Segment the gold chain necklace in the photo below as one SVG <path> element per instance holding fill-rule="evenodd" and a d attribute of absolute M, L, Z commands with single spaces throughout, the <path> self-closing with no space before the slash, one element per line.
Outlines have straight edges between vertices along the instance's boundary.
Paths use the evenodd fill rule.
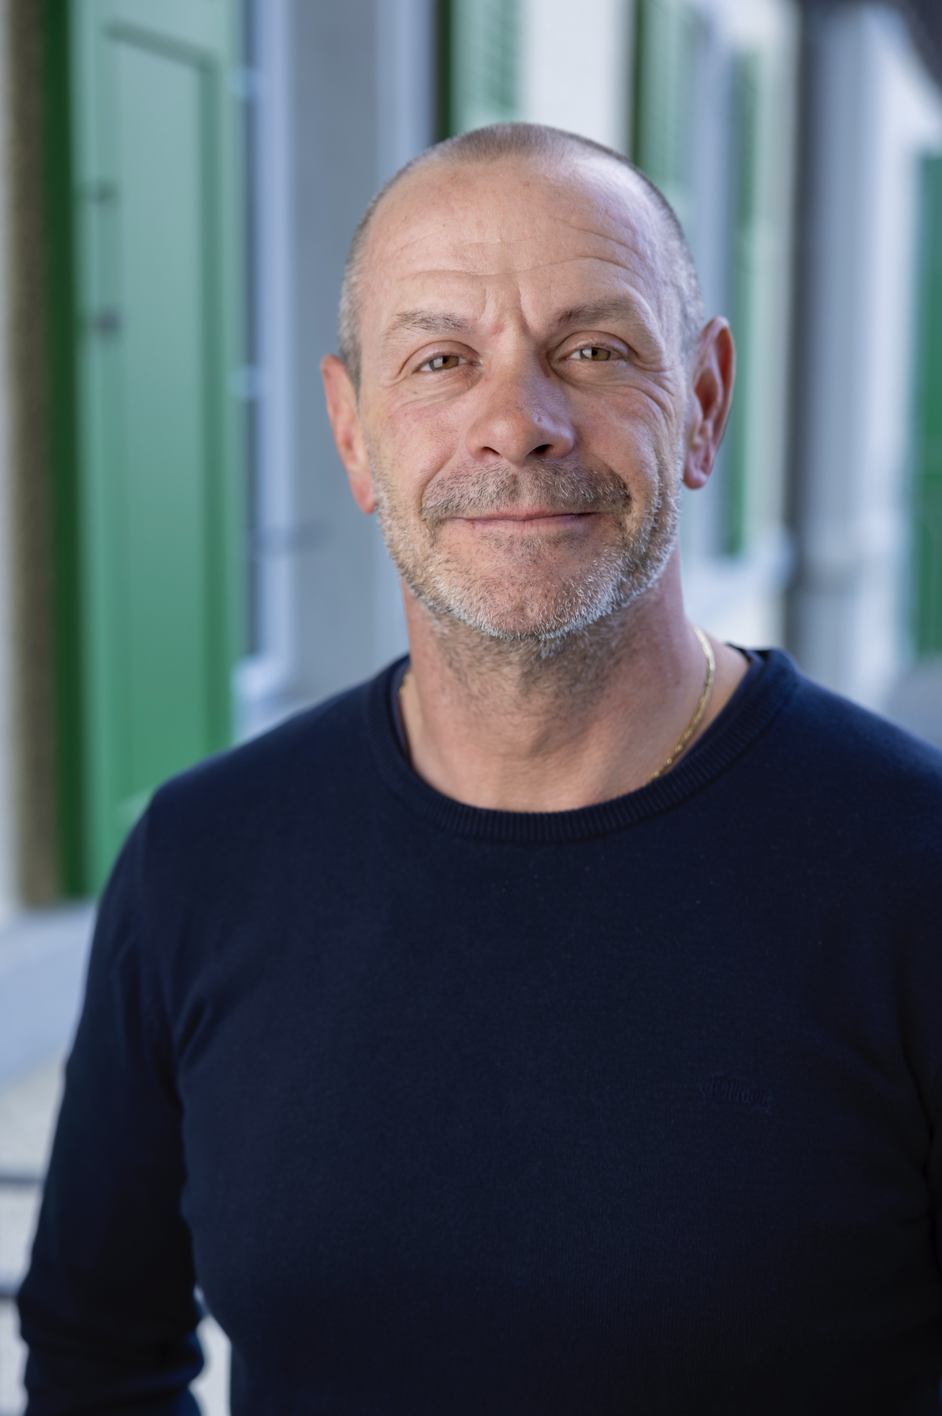
<path fill-rule="evenodd" d="M 706 657 L 707 669 L 704 684 L 696 709 L 683 735 L 670 755 L 657 771 L 645 781 L 644 786 L 655 780 L 668 771 L 685 749 L 704 716 L 712 691 L 715 674 L 715 659 L 711 644 L 705 633 L 697 625 L 693 627 Z"/>
<path fill-rule="evenodd" d="M 697 626 L 692 626 L 705 655 L 707 668 L 704 684 L 696 709 L 681 738 L 669 756 L 657 771 L 641 785 L 646 785 L 660 777 L 670 769 L 687 746 L 704 716 L 712 691 L 715 675 L 715 659 L 711 644 L 705 633 Z M 403 676 L 398 692 L 400 704 L 404 687 L 412 674 L 412 668 L 410 663 Z"/>

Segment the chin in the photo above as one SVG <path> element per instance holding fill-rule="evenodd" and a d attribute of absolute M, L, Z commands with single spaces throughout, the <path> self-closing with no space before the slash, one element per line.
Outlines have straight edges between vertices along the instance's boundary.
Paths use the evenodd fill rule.
<path fill-rule="evenodd" d="M 387 520 L 382 524 L 388 548 L 405 586 L 438 617 L 459 622 L 492 639 L 543 644 L 549 653 L 638 599 L 659 580 L 669 560 L 676 537 L 676 516 L 669 515 L 591 549 L 582 546 L 582 555 L 566 555 L 540 537 L 520 538 L 510 553 L 481 544 L 471 555 L 465 547 L 422 545 L 419 538 L 402 535 L 400 526 Z"/>
<path fill-rule="evenodd" d="M 544 578 L 534 577 L 528 584 L 508 586 L 506 579 L 477 578 L 472 582 L 441 576 L 435 577 L 418 591 L 420 598 L 435 612 L 456 620 L 489 637 L 502 640 L 540 642 L 561 641 L 584 630 L 622 605 L 627 589 L 620 576 L 610 573 L 576 577 L 548 587 Z"/>

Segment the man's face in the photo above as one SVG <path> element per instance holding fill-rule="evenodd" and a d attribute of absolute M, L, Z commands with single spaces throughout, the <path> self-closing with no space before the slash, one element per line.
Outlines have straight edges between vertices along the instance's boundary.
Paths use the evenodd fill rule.
<path fill-rule="evenodd" d="M 407 587 L 433 609 L 498 637 L 554 639 L 582 628 L 634 599 L 658 580 L 675 543 L 687 387 L 677 297 L 670 282 L 663 227 L 639 183 L 602 160 L 545 166 L 524 158 L 463 167 L 432 166 L 404 180 L 383 206 L 371 238 L 361 296 L 362 378 L 359 413 L 371 465 L 377 509 L 390 553 Z"/>

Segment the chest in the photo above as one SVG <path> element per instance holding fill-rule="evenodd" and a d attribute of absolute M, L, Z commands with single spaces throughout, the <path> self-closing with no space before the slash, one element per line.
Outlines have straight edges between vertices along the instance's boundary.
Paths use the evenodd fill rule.
<path fill-rule="evenodd" d="M 839 1330 L 890 1322 L 900 1294 L 922 1293 L 923 1319 L 939 1307 L 923 1166 L 928 1134 L 902 1055 L 891 1007 L 878 1017 L 838 980 L 847 939 L 807 948 L 808 917 L 752 911 L 749 931 L 706 869 L 694 889 L 672 899 L 625 872 L 600 886 L 597 863 L 564 879 L 542 860 L 529 873 L 494 870 L 486 889 L 454 877 L 443 897 L 398 880 L 380 896 L 323 900 L 317 910 L 289 911 L 271 926 L 251 972 L 228 978 L 223 954 L 205 976 L 202 1020 L 187 1048 L 181 1079 L 188 1181 L 184 1199 L 202 1284 L 225 1327 L 250 1350 L 265 1349 L 323 1374 L 371 1334 L 362 1383 L 405 1360 L 410 1371 L 464 1372 L 462 1390 L 472 1391 L 482 1363 L 533 1392 L 555 1371 L 541 1408 L 549 1411 L 568 1382 L 584 1397 L 587 1366 L 597 1374 L 596 1410 L 618 1409 L 631 1391 L 669 1392 L 673 1408 L 697 1389 L 730 1390 L 781 1345 L 839 1352 Z M 840 930 L 825 907 L 814 925 Z"/>

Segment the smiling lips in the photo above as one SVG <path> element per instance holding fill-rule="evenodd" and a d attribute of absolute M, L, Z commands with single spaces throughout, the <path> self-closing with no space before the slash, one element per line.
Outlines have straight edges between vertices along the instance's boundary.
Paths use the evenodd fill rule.
<path fill-rule="evenodd" d="M 494 526 L 502 525 L 533 526 L 538 523 L 567 521 L 572 522 L 597 514 L 593 511 L 564 511 L 540 510 L 516 512 L 511 510 L 487 514 L 456 516 L 454 520 L 476 525 L 482 523 Z"/>

